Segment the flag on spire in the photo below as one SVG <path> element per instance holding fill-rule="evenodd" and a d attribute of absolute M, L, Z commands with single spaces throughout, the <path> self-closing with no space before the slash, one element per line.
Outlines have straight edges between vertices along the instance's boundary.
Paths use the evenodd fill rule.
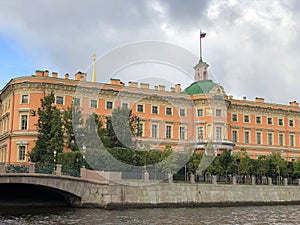
<path fill-rule="evenodd" d="M 206 35 L 206 33 L 204 32 L 200 32 L 200 38 L 204 38 Z"/>

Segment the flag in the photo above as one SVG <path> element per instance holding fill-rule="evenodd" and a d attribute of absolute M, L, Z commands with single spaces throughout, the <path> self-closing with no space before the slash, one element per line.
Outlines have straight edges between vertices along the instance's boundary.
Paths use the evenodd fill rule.
<path fill-rule="evenodd" d="M 200 38 L 204 38 L 206 35 L 207 34 L 203 32 L 203 34 L 201 31 L 200 36 Z"/>

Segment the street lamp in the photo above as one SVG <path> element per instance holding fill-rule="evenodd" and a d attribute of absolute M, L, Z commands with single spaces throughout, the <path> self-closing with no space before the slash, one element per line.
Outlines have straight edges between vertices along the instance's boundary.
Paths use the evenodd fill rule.
<path fill-rule="evenodd" d="M 53 158 L 54 164 L 54 170 L 56 170 L 56 161 L 57 151 L 55 149 L 53 152 L 54 156 L 54 160 Z"/>
<path fill-rule="evenodd" d="M 85 168 L 85 155 L 86 151 L 86 147 L 83 143 L 82 150 L 83 148 L 83 168 Z"/>

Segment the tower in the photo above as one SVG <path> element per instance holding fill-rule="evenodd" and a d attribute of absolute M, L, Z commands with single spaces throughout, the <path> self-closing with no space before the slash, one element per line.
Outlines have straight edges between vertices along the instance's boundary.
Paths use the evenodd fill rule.
<path fill-rule="evenodd" d="M 92 82 L 96 82 L 96 54 L 93 54 L 93 63 L 92 78 Z"/>
<path fill-rule="evenodd" d="M 194 79 L 196 82 L 202 80 L 208 80 L 208 74 L 207 70 L 209 65 L 200 58 L 199 62 L 194 67 L 195 72 Z"/>

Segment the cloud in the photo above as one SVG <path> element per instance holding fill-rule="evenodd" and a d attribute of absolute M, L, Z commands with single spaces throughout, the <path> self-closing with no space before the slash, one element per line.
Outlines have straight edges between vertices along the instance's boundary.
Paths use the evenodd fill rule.
<path fill-rule="evenodd" d="M 203 41 L 203 50 L 204 58 L 210 65 L 210 72 L 214 79 L 222 84 L 227 92 L 235 96 L 264 97 L 270 101 L 286 103 L 291 100 L 299 100 L 298 87 L 299 82 L 297 65 L 300 59 L 299 38 L 300 5 L 299 1 L 283 1 L 275 0 L 271 3 L 267 1 L 253 1 L 225 0 L 200 1 L 160 0 L 150 1 L 129 0 L 125 1 L 119 0 L 106 1 L 88 0 L 83 2 L 78 0 L 52 1 L 48 0 L 42 1 L 32 0 L 29 6 L 27 1 L 10 0 L 12 1 L 0 1 L 0 35 L 11 36 L 24 48 L 24 52 L 35 65 L 36 69 L 48 69 L 53 71 L 74 73 L 79 70 L 86 71 L 91 62 L 92 54 L 103 55 L 111 49 L 129 42 L 148 40 L 155 40 L 166 41 L 181 46 L 198 55 L 199 41 L 198 37 L 200 28 L 207 32 L 207 36 Z"/>

